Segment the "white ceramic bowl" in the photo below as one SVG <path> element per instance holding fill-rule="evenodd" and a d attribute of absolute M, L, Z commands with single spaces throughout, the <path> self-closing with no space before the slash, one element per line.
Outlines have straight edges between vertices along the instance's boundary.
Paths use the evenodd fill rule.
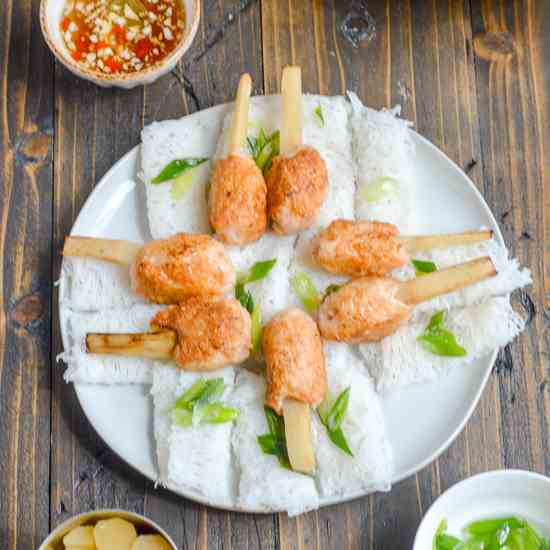
<path fill-rule="evenodd" d="M 104 509 L 80 514 L 69 519 L 58 526 L 44 541 L 40 546 L 38 550 L 45 550 L 49 546 L 53 548 L 57 548 L 64 535 L 68 533 L 71 529 L 80 525 L 88 524 L 92 524 L 102 519 L 108 519 L 114 517 L 125 519 L 134 524 L 139 532 L 143 531 L 149 534 L 158 534 L 162 535 L 174 550 L 178 550 L 177 546 L 170 537 L 161 527 L 151 520 L 139 514 L 117 509 Z"/>
<path fill-rule="evenodd" d="M 196 34 L 200 19 L 200 0 L 182 0 L 185 9 L 186 19 L 186 27 L 180 42 L 172 53 L 159 63 L 145 70 L 134 73 L 118 75 L 108 74 L 99 74 L 84 67 L 72 58 L 65 44 L 61 33 L 60 24 L 66 0 L 41 0 L 40 13 L 40 21 L 43 34 L 50 49 L 59 61 L 72 72 L 76 75 L 103 87 L 110 87 L 114 86 L 129 89 L 139 85 L 149 84 L 172 70 L 185 52 L 189 49 Z"/>
<path fill-rule="evenodd" d="M 475 520 L 515 515 L 529 521 L 544 536 L 550 536 L 550 478 L 531 472 L 520 470 L 500 470 L 477 475 L 456 484 L 440 496 L 429 509 L 421 523 L 414 541 L 413 550 L 431 550 L 435 532 L 442 519 L 447 519 L 449 534 L 460 535 L 463 528 L 469 523 Z"/>

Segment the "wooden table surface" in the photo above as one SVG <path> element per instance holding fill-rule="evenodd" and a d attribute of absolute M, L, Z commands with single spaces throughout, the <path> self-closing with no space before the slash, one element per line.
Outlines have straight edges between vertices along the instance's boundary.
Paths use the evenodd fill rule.
<path fill-rule="evenodd" d="M 100 507 L 120 507 L 149 515 L 167 529 L 181 548 L 265 549 L 292 548 L 409 550 L 422 515 L 440 493 L 466 476 L 496 468 L 524 468 L 550 474 L 549 430 L 550 414 L 550 153 L 550 2 L 543 0 L 203 0 L 203 18 L 194 45 L 174 72 L 148 87 L 126 91 L 100 89 L 71 75 L 49 55 L 38 25 L 39 0 L 4 0 L 0 9 L 1 116 L 0 169 L 0 256 L 2 263 L 0 325 L 0 547 L 5 550 L 35 550 L 48 531 L 73 514 Z M 496 368 L 466 429 L 439 459 L 416 475 L 396 485 L 389 494 L 379 494 L 291 519 L 284 515 L 239 515 L 206 508 L 154 488 L 152 483 L 128 467 L 102 442 L 82 414 L 72 386 L 64 383 L 55 359 L 61 348 L 54 282 L 59 274 L 61 245 L 89 192 L 112 164 L 138 143 L 143 124 L 175 117 L 230 100 L 241 72 L 251 72 L 256 94 L 277 92 L 282 67 L 289 63 L 301 64 L 306 91 L 337 95 L 351 88 L 372 107 L 399 105 L 415 127 L 469 173 L 496 216 L 511 252 L 533 271 L 534 286 L 513 299 L 528 318 L 527 331 L 500 354 Z"/>

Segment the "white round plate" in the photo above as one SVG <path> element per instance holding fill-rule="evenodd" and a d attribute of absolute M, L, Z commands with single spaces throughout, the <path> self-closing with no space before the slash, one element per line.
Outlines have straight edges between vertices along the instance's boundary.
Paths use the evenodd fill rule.
<path fill-rule="evenodd" d="M 477 475 L 460 482 L 449 489 L 438 498 L 429 509 L 421 523 L 416 535 L 413 550 L 431 550 L 433 538 L 439 524 L 444 518 L 448 523 L 448 533 L 459 537 L 462 529 L 469 523 L 476 520 L 512 516 L 516 516 L 528 520 L 541 535 L 546 537 L 550 536 L 550 478 L 531 472 L 519 470 L 500 470 Z"/>
<path fill-rule="evenodd" d="M 389 436 L 394 449 L 396 482 L 417 472 L 435 459 L 447 448 L 460 432 L 473 411 L 489 376 L 496 354 L 496 350 L 492 355 L 478 361 L 467 368 L 457 369 L 444 379 L 428 385 L 420 385 L 397 392 L 383 402 Z M 420 135 L 413 133 L 417 149 L 417 173 L 418 185 L 415 215 L 418 232 L 456 232 L 484 226 L 493 229 L 497 240 L 503 243 L 501 233 L 491 212 L 472 182 L 448 157 Z M 75 389 L 85 414 L 98 433 L 119 456 L 150 479 L 157 479 L 152 421 L 152 407 L 147 388 L 136 386 L 103 386 L 75 384 Z M 146 241 L 151 239 L 147 225 L 144 190 L 137 182 L 140 147 L 136 147 L 115 164 L 100 181 L 80 212 L 71 233 L 77 235 Z M 185 493 L 184 497 L 203 502 L 204 498 L 197 494 Z M 320 499 L 324 506 L 344 499 Z"/>

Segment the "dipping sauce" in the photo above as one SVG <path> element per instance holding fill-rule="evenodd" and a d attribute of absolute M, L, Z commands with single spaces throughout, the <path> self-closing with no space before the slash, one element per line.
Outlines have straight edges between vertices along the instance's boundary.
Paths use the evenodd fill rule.
<path fill-rule="evenodd" d="M 181 39 L 185 28 L 185 12 L 181 0 L 67 0 L 60 26 L 63 39 L 73 58 L 88 69 L 105 74 L 128 74 L 144 70 L 159 63 L 174 51 Z"/>

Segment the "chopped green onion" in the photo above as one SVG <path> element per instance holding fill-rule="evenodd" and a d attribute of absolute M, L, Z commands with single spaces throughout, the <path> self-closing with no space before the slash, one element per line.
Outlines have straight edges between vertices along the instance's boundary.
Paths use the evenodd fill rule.
<path fill-rule="evenodd" d="M 320 127 L 324 127 L 325 125 L 325 121 L 321 105 L 320 106 L 320 102 L 316 108 L 315 107 L 314 113 L 317 117 L 317 121 Z"/>
<path fill-rule="evenodd" d="M 454 550 L 457 545 L 461 543 L 460 539 L 446 534 L 447 526 L 447 522 L 444 518 L 440 523 L 437 529 L 432 542 L 432 550 Z"/>
<path fill-rule="evenodd" d="M 346 412 L 349 404 L 349 399 L 350 389 L 349 387 L 339 395 L 334 404 L 329 414 L 326 418 L 327 426 L 329 430 L 334 430 L 340 427 Z"/>
<path fill-rule="evenodd" d="M 190 411 L 182 409 L 173 409 L 171 412 L 171 416 L 172 422 L 182 427 L 188 427 L 192 426 L 193 422 L 193 413 Z"/>
<path fill-rule="evenodd" d="M 414 267 L 415 267 L 416 275 L 419 276 L 437 271 L 437 267 L 435 263 L 430 261 L 426 261 L 413 259 L 411 261 Z"/>
<path fill-rule="evenodd" d="M 525 521 L 524 529 L 526 542 L 528 548 L 540 548 L 542 541 L 541 537 L 537 534 L 535 530 Z"/>
<path fill-rule="evenodd" d="M 249 137 L 247 139 L 248 146 L 253 159 L 257 165 L 265 174 L 269 169 L 272 163 L 274 157 L 278 155 L 280 151 L 280 131 L 276 131 L 268 137 L 263 128 L 261 128 L 257 138 Z"/>
<path fill-rule="evenodd" d="M 194 382 L 191 387 L 186 390 L 177 400 L 172 407 L 173 410 L 177 409 L 181 409 L 192 410 L 192 404 L 200 398 L 206 387 L 207 383 L 205 379 L 200 378 Z"/>
<path fill-rule="evenodd" d="M 172 422 L 182 427 L 188 427 L 193 425 L 206 424 L 215 424 L 233 421 L 239 414 L 239 409 L 228 407 L 219 401 L 223 395 L 225 388 L 225 383 L 223 378 L 218 378 L 206 380 L 204 378 L 200 378 L 193 383 L 176 401 L 171 408 L 171 414 Z"/>
<path fill-rule="evenodd" d="M 279 451 L 278 441 L 276 437 L 270 433 L 268 434 L 261 435 L 256 438 L 261 448 L 263 453 L 266 454 L 278 455 Z"/>
<path fill-rule="evenodd" d="M 269 260 L 255 263 L 246 273 L 242 274 L 238 277 L 235 289 L 235 297 L 250 314 L 252 323 L 251 328 L 251 345 L 252 353 L 255 354 L 259 349 L 262 332 L 262 322 L 261 309 L 259 305 L 255 303 L 252 294 L 245 287 L 246 284 L 258 281 L 266 277 L 277 262 L 276 258 Z"/>
<path fill-rule="evenodd" d="M 179 200 L 183 198 L 191 186 L 193 182 L 193 175 L 191 171 L 187 171 L 175 178 L 172 184 L 171 191 L 171 197 L 175 200 Z"/>
<path fill-rule="evenodd" d="M 280 466 L 287 469 L 291 469 L 286 446 L 284 419 L 268 407 L 264 407 L 269 433 L 258 436 L 257 441 L 263 453 L 276 456 L 279 462 Z"/>
<path fill-rule="evenodd" d="M 441 534 L 437 536 L 435 550 L 454 550 L 458 548 L 461 543 L 460 539 L 450 535 L 445 534 Z M 467 546 L 471 550 L 475 550 L 479 547 L 473 547 Z M 484 546 L 478 549 L 483 550 Z"/>
<path fill-rule="evenodd" d="M 465 527 L 465 540 L 446 534 L 447 524 L 445 520 L 441 522 L 434 536 L 432 544 L 432 550 L 548 550 L 550 546 L 550 539 L 545 539 L 539 536 L 532 526 L 526 521 L 513 517 L 500 518 L 483 520 L 474 522 Z"/>
<path fill-rule="evenodd" d="M 200 423 L 205 424 L 219 424 L 233 421 L 239 416 L 240 410 L 236 408 L 226 406 L 220 403 L 211 403 L 200 407 L 200 408 L 198 413 L 193 413 L 193 423 L 198 424 Z M 198 405 L 195 408 L 197 411 Z"/>
<path fill-rule="evenodd" d="M 323 400 L 317 408 L 317 412 L 322 422 L 324 423 L 325 419 L 329 414 L 335 399 L 328 388 Z"/>
<path fill-rule="evenodd" d="M 386 198 L 392 197 L 398 194 L 400 186 L 399 182 L 395 178 L 388 176 L 380 176 L 372 182 L 364 184 L 359 191 L 359 197 L 369 203 L 376 203 L 381 201 Z"/>
<path fill-rule="evenodd" d="M 262 334 L 263 330 L 262 325 L 262 318 L 261 309 L 259 305 L 255 304 L 252 310 L 251 315 L 251 348 L 253 356 L 259 351 L 260 347 Z"/>
<path fill-rule="evenodd" d="M 298 272 L 292 277 L 291 282 L 292 286 L 305 308 L 311 313 L 315 312 L 318 308 L 321 302 L 321 299 L 317 290 L 308 275 L 303 272 Z"/>
<path fill-rule="evenodd" d="M 207 381 L 204 389 L 197 399 L 197 403 L 211 403 L 216 402 L 220 398 L 221 398 L 225 390 L 225 383 L 223 378 L 215 378 Z"/>
<path fill-rule="evenodd" d="M 325 299 L 331 294 L 339 291 L 344 285 L 333 284 L 329 284 L 326 288 L 323 295 L 323 300 Z"/>
<path fill-rule="evenodd" d="M 350 387 L 348 387 L 334 401 L 328 391 L 325 398 L 317 409 L 318 416 L 324 426 L 331 441 L 339 448 L 348 455 L 353 457 L 353 454 L 348 445 L 341 426 L 349 404 Z"/>
<path fill-rule="evenodd" d="M 198 166 L 203 163 L 209 160 L 208 158 L 187 158 L 183 159 L 177 159 L 172 161 L 164 167 L 164 169 L 154 178 L 149 182 L 153 184 L 158 184 L 175 179 L 182 174 L 187 171 Z"/>
<path fill-rule="evenodd" d="M 272 409 L 268 407 L 264 407 L 264 411 L 266 416 L 266 420 L 268 425 L 269 432 L 274 435 L 278 438 L 284 438 L 285 431 L 284 430 L 284 418 L 280 416 L 276 413 Z"/>
<path fill-rule="evenodd" d="M 467 351 L 457 343 L 454 334 L 443 326 L 446 311 L 443 310 L 432 316 L 425 330 L 417 339 L 428 351 L 435 355 L 444 356 L 463 356 L 467 355 Z"/>
<path fill-rule="evenodd" d="M 250 292 L 245 289 L 245 285 L 243 283 L 237 282 L 235 289 L 235 297 L 248 312 L 252 313 L 254 306 L 254 301 L 252 296 Z"/>
<path fill-rule="evenodd" d="M 255 263 L 249 270 L 248 272 L 239 276 L 238 279 L 239 283 L 245 284 L 257 281 L 262 279 L 266 277 L 277 262 L 277 259 L 270 259 L 272 260 L 263 261 Z"/>
<path fill-rule="evenodd" d="M 471 523 L 466 526 L 465 531 L 471 534 L 476 535 L 491 533 L 500 529 L 507 525 L 511 528 L 515 529 L 524 527 L 525 522 L 513 517 L 507 517 L 503 518 L 476 521 Z"/>

